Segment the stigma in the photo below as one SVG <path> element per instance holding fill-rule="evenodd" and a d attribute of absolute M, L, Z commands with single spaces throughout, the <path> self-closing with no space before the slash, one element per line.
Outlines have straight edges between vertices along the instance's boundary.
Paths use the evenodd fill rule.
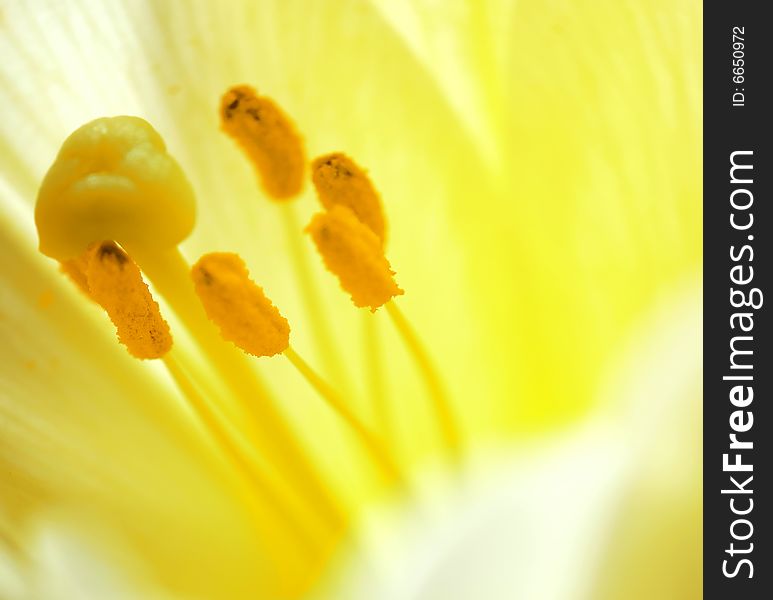
<path fill-rule="evenodd" d="M 196 211 L 193 190 L 179 165 L 168 153 L 161 137 L 150 124 L 140 118 L 128 116 L 96 119 L 82 126 L 67 138 L 41 184 L 35 210 L 35 220 L 39 236 L 39 248 L 42 253 L 61 262 L 77 258 L 93 243 L 105 240 L 114 240 L 127 250 L 155 251 L 173 248 L 189 235 L 195 225 Z"/>

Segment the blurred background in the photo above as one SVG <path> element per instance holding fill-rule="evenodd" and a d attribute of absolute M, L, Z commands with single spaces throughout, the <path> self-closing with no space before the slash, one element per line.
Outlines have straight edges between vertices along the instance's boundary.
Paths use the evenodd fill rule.
<path fill-rule="evenodd" d="M 154 125 L 188 175 L 198 198 L 197 227 L 181 249 L 190 261 L 210 251 L 236 251 L 291 324 L 293 346 L 328 377 L 337 379 L 317 338 L 321 321 L 330 332 L 355 411 L 383 434 L 416 487 L 413 497 L 387 501 L 375 491 L 373 476 L 335 418 L 285 360 L 252 361 L 279 396 L 293 428 L 352 517 L 352 534 L 324 564 L 309 594 L 324 598 L 501 598 L 684 599 L 701 597 L 701 354 L 701 5 L 693 1 L 436 0 L 82 1 L 13 0 L 0 4 L 0 193 L 2 366 L 0 370 L 0 597 L 18 598 L 272 598 L 271 539 L 255 541 L 226 475 L 181 408 L 181 398 L 161 365 L 136 362 L 116 343 L 112 327 L 38 251 L 32 213 L 39 184 L 66 136 L 91 118 L 122 114 L 140 115 Z M 219 128 L 217 108 L 221 93 L 235 83 L 249 83 L 281 104 L 302 133 L 309 157 L 341 150 L 366 167 L 383 200 L 389 228 L 386 252 L 405 295 L 397 301 L 426 344 L 450 394 L 464 437 L 465 470 L 461 477 L 447 467 L 422 382 L 383 310 L 371 319 L 384 367 L 378 388 L 387 408 L 375 404 L 362 316 L 325 270 L 307 238 L 302 241 L 316 289 L 313 299 L 300 286 L 289 257 L 293 237 L 319 208 L 311 186 L 291 205 L 296 231 L 260 190 L 250 164 Z M 170 318 L 178 346 L 193 344 Z"/>

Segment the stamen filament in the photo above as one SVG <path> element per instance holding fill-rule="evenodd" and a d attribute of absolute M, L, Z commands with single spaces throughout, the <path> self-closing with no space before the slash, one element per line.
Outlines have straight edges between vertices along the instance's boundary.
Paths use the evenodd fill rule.
<path fill-rule="evenodd" d="M 280 498 L 275 485 L 270 482 L 267 473 L 261 471 L 258 466 L 248 459 L 249 451 L 246 443 L 233 428 L 228 425 L 227 419 L 200 394 L 196 386 L 188 377 L 176 358 L 171 354 L 167 354 L 163 359 L 168 371 L 201 424 L 228 460 L 246 480 L 253 493 L 249 503 L 265 502 L 270 510 L 279 518 L 305 547 L 308 552 L 314 544 L 301 524 L 297 515 L 290 514 L 291 505 L 286 497 Z M 261 534 L 265 524 L 259 522 L 258 527 Z"/>
<path fill-rule="evenodd" d="M 225 457 L 241 476 L 236 483 L 241 485 L 242 496 L 250 514 L 258 542 L 268 554 L 278 579 L 278 589 L 271 597 L 298 598 L 317 581 L 322 570 L 339 544 L 346 530 L 337 525 L 319 520 L 313 498 L 299 496 L 261 464 L 260 457 L 255 454 L 255 450 L 228 421 L 213 403 L 207 401 L 200 393 L 172 352 L 163 357 L 167 367 L 189 406 Z"/>
<path fill-rule="evenodd" d="M 393 423 L 388 404 L 387 393 L 382 361 L 382 348 L 378 325 L 375 315 L 366 311 L 362 311 L 363 326 L 362 330 L 365 349 L 365 357 L 367 374 L 368 388 L 371 397 L 374 414 L 378 425 L 378 429 L 388 446 L 393 446 L 395 438 L 393 428 Z"/>
<path fill-rule="evenodd" d="M 346 370 L 343 365 L 338 347 L 328 326 L 329 321 L 322 309 L 319 290 L 310 268 L 308 253 L 302 244 L 302 239 L 299 235 L 300 228 L 294 205 L 285 205 L 280 208 L 290 255 L 305 306 L 318 355 L 324 363 L 325 370 L 330 378 L 336 381 L 347 396 L 351 394 L 352 386 Z"/>
<path fill-rule="evenodd" d="M 342 526 L 344 521 L 340 508 L 323 483 L 319 474 L 296 441 L 292 431 L 276 407 L 276 403 L 258 375 L 251 367 L 245 354 L 220 338 L 215 327 L 208 319 L 195 294 L 190 274 L 190 267 L 177 248 L 169 251 L 148 256 L 139 251 L 130 251 L 140 265 L 145 274 L 167 301 L 183 322 L 233 395 L 239 400 L 241 407 L 251 418 L 252 426 L 257 434 L 255 442 L 303 492 L 325 517 L 331 523 Z"/>
<path fill-rule="evenodd" d="M 401 482 L 403 477 L 393 460 L 382 444 L 368 428 L 352 413 L 338 393 L 327 384 L 291 346 L 285 350 L 284 354 L 293 365 L 334 411 L 348 424 L 367 450 L 388 481 L 393 482 Z"/>
<path fill-rule="evenodd" d="M 389 301 L 385 306 L 388 314 L 407 349 L 412 356 L 430 394 L 437 417 L 441 435 L 446 446 L 454 458 L 458 458 L 461 441 L 460 434 L 450 403 L 442 381 L 437 372 L 427 351 L 407 319 L 399 309 L 394 301 Z"/>

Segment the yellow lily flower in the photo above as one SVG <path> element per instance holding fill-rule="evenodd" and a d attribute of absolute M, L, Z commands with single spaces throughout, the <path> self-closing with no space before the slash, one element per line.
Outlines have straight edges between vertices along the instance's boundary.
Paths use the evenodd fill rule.
<path fill-rule="evenodd" d="M 404 599 L 507 598 L 700 598 L 700 439 L 701 73 L 700 4 L 684 0 L 629 2 L 344 0 L 332 2 L 13 0 L 0 6 L 0 235 L 2 363 L 0 370 L 0 598 Z M 57 262 L 40 253 L 34 215 L 38 191 L 64 140 L 85 123 L 117 115 L 141 116 L 160 134 L 196 197 L 195 225 L 175 256 L 198 266 L 196 285 L 207 287 L 212 262 L 229 265 L 223 289 L 248 276 L 263 289 L 249 288 L 279 331 L 267 357 L 247 357 L 204 325 L 185 320 L 194 282 L 118 240 L 143 271 L 174 344 L 161 361 L 137 360 L 119 342 L 105 310 L 64 277 Z M 310 160 L 336 151 L 354 158 L 372 181 L 386 216 L 386 232 L 358 231 L 363 247 L 386 253 L 377 262 L 389 284 L 385 308 L 369 297 L 356 309 L 302 230 L 321 209 L 309 176 L 299 197 L 279 203 L 219 122 L 221 96 L 239 83 L 254 86 L 292 119 Z M 327 214 L 356 229 L 356 211 L 334 206 Z M 216 296 L 205 301 L 209 315 L 229 315 Z M 158 220 L 146 226 L 167 231 L 180 222 Z M 217 323 L 226 338 L 240 344 L 241 335 Z"/>

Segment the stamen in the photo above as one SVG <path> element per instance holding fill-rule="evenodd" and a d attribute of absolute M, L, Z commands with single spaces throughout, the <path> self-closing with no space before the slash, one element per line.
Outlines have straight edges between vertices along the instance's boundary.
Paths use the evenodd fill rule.
<path fill-rule="evenodd" d="M 296 530 L 302 529 L 297 515 L 291 516 L 288 511 L 291 507 L 281 482 L 272 479 L 269 473 L 253 460 L 253 453 L 246 440 L 244 440 L 237 430 L 230 426 L 227 420 L 199 391 L 185 373 L 183 368 L 172 353 L 163 359 L 172 377 L 194 413 L 219 447 L 233 464 L 238 471 L 244 474 L 246 479 L 251 483 L 250 488 L 252 492 L 259 491 L 256 499 L 260 502 L 266 502 L 277 512 L 276 516 L 286 521 L 289 526 Z"/>
<path fill-rule="evenodd" d="M 314 461 L 300 443 L 259 374 L 253 369 L 244 353 L 222 339 L 208 318 L 194 290 L 190 267 L 176 246 L 192 231 L 195 220 L 195 202 L 191 188 L 177 163 L 169 156 L 159 135 L 142 118 L 116 117 L 96 120 L 80 128 L 67 139 L 41 187 L 36 208 L 36 219 L 42 252 L 60 261 L 65 271 L 82 284 L 85 272 L 87 287 L 89 282 L 88 268 L 76 259 L 93 243 L 112 238 L 129 254 L 187 328 L 212 370 L 197 370 L 191 353 L 180 353 L 181 360 L 192 364 L 187 370 L 210 398 L 216 399 L 260 455 L 268 456 L 285 479 L 333 531 L 345 527 L 347 516 L 333 490 L 326 486 Z M 120 296 L 114 287 L 111 294 Z"/>
<path fill-rule="evenodd" d="M 393 417 L 391 413 L 387 390 L 387 379 L 384 372 L 382 342 L 380 338 L 379 326 L 376 315 L 362 311 L 364 350 L 369 394 L 380 431 L 387 445 L 394 444 L 395 438 L 393 427 Z"/>
<path fill-rule="evenodd" d="M 86 270 L 88 266 L 89 252 L 85 252 L 74 258 L 60 262 L 60 270 L 87 296 L 91 298 L 86 274 Z"/>
<path fill-rule="evenodd" d="M 87 251 L 88 261 L 85 273 L 90 296 L 103 307 L 116 327 L 119 341 L 125 345 L 133 356 L 142 359 L 159 358 L 168 352 L 173 344 L 168 324 L 161 316 L 158 304 L 153 299 L 147 286 L 142 279 L 139 268 L 124 251 L 113 242 L 107 241 L 93 246 Z"/>
<path fill-rule="evenodd" d="M 394 273 L 385 257 L 380 240 L 373 231 L 361 222 L 349 208 L 341 205 L 335 205 L 327 212 L 316 214 L 306 229 L 313 239 L 328 270 L 337 276 L 343 289 L 351 295 L 352 300 L 357 307 L 370 307 L 373 312 L 394 297 L 404 293 L 393 280 Z"/>
<path fill-rule="evenodd" d="M 263 542 L 274 564 L 280 590 L 268 592 L 271 597 L 298 598 L 317 580 L 318 574 L 312 566 L 325 564 L 345 533 L 343 529 L 319 521 L 314 512 L 317 507 L 304 496 L 299 497 L 265 464 L 267 456 L 251 446 L 208 399 L 202 395 L 172 352 L 164 358 L 164 362 L 195 415 L 223 456 L 239 475 L 236 491 L 250 509 L 255 535 Z"/>
<path fill-rule="evenodd" d="M 386 230 L 385 219 L 380 198 L 365 171 L 347 156 L 341 153 L 332 153 L 317 158 L 312 165 L 312 178 L 319 200 L 325 209 L 330 210 L 333 206 L 340 205 L 347 207 L 384 242 Z"/>
<path fill-rule="evenodd" d="M 247 422 L 241 422 L 257 451 L 270 457 L 277 467 L 305 497 L 314 508 L 332 527 L 341 528 L 345 526 L 346 517 L 338 500 L 322 479 L 316 465 L 298 441 L 292 428 L 276 406 L 278 402 L 251 365 L 248 356 L 233 345 L 224 341 L 218 333 L 216 326 L 209 320 L 194 287 L 191 276 L 192 268 L 177 249 L 170 252 L 145 258 L 140 264 L 150 280 L 176 312 L 193 336 L 198 346 L 214 368 L 232 396 L 219 398 L 227 405 L 234 399 L 247 418 Z"/>
<path fill-rule="evenodd" d="M 402 340 L 415 362 L 430 394 L 440 430 L 441 436 L 447 448 L 455 459 L 459 459 L 461 440 L 460 432 L 442 381 L 433 364 L 427 351 L 407 319 L 399 309 L 395 302 L 386 303 L 386 309 Z"/>
<path fill-rule="evenodd" d="M 219 327 L 224 338 L 233 342 L 245 351 L 256 356 L 271 356 L 282 351 L 299 371 L 352 429 L 387 477 L 390 482 L 400 480 L 399 471 L 373 434 L 366 428 L 348 407 L 346 403 L 289 345 L 289 326 L 286 320 L 264 295 L 262 290 L 251 279 L 244 263 L 238 255 L 230 253 L 212 253 L 203 256 L 191 269 L 196 290 L 209 317 Z"/>
<path fill-rule="evenodd" d="M 288 347 L 290 329 L 287 321 L 264 294 L 262 289 L 249 278 L 249 273 L 243 261 L 238 255 L 230 253 L 211 253 L 202 256 L 192 269 L 192 275 L 196 291 L 208 316 L 220 329 L 222 336 L 246 352 L 255 356 L 272 356 L 282 352 Z"/>
<path fill-rule="evenodd" d="M 288 347 L 283 353 L 306 380 L 320 395 L 331 408 L 347 423 L 374 460 L 387 480 L 393 483 L 402 481 L 402 475 L 389 454 L 384 448 L 381 442 L 354 414 L 348 407 L 344 400 L 324 381 L 292 347 Z"/>
<path fill-rule="evenodd" d="M 41 252 L 62 262 L 80 256 L 90 244 L 107 239 L 114 240 L 133 255 L 136 248 L 151 249 L 172 249 L 190 234 L 195 221 L 195 200 L 190 184 L 177 163 L 167 152 L 162 138 L 145 120 L 136 117 L 120 116 L 97 119 L 79 128 L 65 140 L 57 157 L 41 184 L 35 211 L 35 219 L 39 235 Z"/>
<path fill-rule="evenodd" d="M 302 300 L 306 310 L 307 320 L 318 355 L 322 361 L 328 375 L 338 383 L 342 392 L 349 396 L 352 389 L 351 381 L 343 362 L 337 340 L 332 329 L 332 322 L 326 317 L 324 304 L 315 278 L 312 272 L 309 254 L 300 233 L 301 228 L 295 211 L 296 207 L 290 204 L 286 204 L 281 207 L 281 214 L 288 244 L 289 257 L 293 264 Z"/>
<path fill-rule="evenodd" d="M 269 98 L 257 95 L 254 89 L 246 85 L 239 85 L 228 90 L 221 99 L 220 113 L 222 130 L 237 142 L 258 171 L 264 190 L 273 200 L 287 200 L 297 195 L 303 187 L 303 179 L 306 159 L 301 138 L 289 117 Z"/>

